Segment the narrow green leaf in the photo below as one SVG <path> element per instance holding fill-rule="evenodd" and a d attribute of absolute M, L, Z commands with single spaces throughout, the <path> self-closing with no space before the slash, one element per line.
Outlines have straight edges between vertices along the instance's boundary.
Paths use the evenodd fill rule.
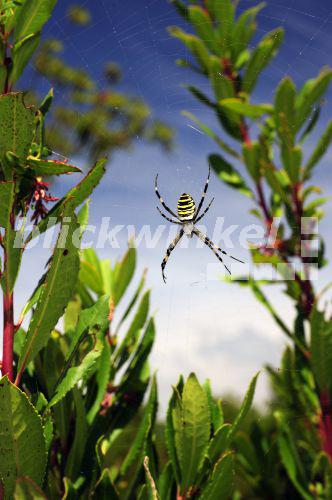
<path fill-rule="evenodd" d="M 212 432 L 215 432 L 223 423 L 223 415 L 221 406 L 220 401 L 216 401 L 213 397 L 210 381 L 207 379 L 204 384 L 203 387 L 207 397 L 211 419 L 212 428 Z"/>
<path fill-rule="evenodd" d="M 311 155 L 304 168 L 304 179 L 306 180 L 310 178 L 313 169 L 315 165 L 319 162 L 326 152 L 332 141 L 332 119 L 328 124 L 326 129 L 318 141 L 318 142 Z"/>
<path fill-rule="evenodd" d="M 228 436 L 231 429 L 231 424 L 225 423 L 219 428 L 210 441 L 208 451 L 208 456 L 211 463 L 214 464 L 222 455 L 227 449 L 229 445 Z"/>
<path fill-rule="evenodd" d="M 234 455 L 231 451 L 222 457 L 217 463 L 214 468 L 211 479 L 207 484 L 200 495 L 200 499 L 205 500 L 214 500 L 217 498 L 224 499 L 231 498 L 233 488 L 234 480 Z"/>
<path fill-rule="evenodd" d="M 14 40 L 16 41 L 21 40 L 31 34 L 40 32 L 44 25 L 50 17 L 57 0 L 26 0 L 19 12 L 14 33 Z"/>
<path fill-rule="evenodd" d="M 73 398 L 75 406 L 75 430 L 74 437 L 66 463 L 65 472 L 65 476 L 69 477 L 73 480 L 76 480 L 80 473 L 81 469 L 81 462 L 83 457 L 88 431 L 88 425 L 83 396 L 79 389 L 73 391 Z"/>
<path fill-rule="evenodd" d="M 260 11 L 266 4 L 263 1 L 256 6 L 246 10 L 239 16 L 233 28 L 231 48 L 233 60 L 237 60 L 240 54 L 247 49 L 250 41 L 256 30 L 256 25 L 255 21 L 257 16 Z M 219 0 L 211 0 L 216 4 L 216 8 L 218 8 Z"/>
<path fill-rule="evenodd" d="M 148 317 L 150 296 L 150 292 L 148 290 L 143 296 L 139 305 L 136 313 L 129 327 L 127 332 L 117 350 L 114 355 L 114 363 L 116 364 L 117 370 L 123 365 L 132 353 L 136 346 L 138 341 L 141 330 L 144 326 Z"/>
<path fill-rule="evenodd" d="M 262 70 L 270 63 L 271 59 L 275 56 L 284 36 L 284 32 L 282 28 L 279 28 L 267 34 L 258 44 L 253 52 L 244 72 L 243 79 L 243 91 L 250 94 L 253 89 Z"/>
<path fill-rule="evenodd" d="M 112 278 L 112 291 L 113 299 L 116 306 L 121 299 L 125 292 L 133 276 L 135 270 L 136 264 L 136 250 L 134 247 L 130 247 L 120 262 L 117 262 Z"/>
<path fill-rule="evenodd" d="M 0 379 L 0 476 L 3 482 L 5 492 L 4 499 L 9 500 L 13 498 L 16 479 L 21 476 L 30 477 L 39 487 L 42 483 L 45 471 L 47 456 L 46 458 L 45 441 L 41 419 L 25 394 L 9 381 L 7 377 Z"/>
<path fill-rule="evenodd" d="M 14 288 L 15 283 L 19 273 L 23 251 L 23 229 L 16 231 L 12 229 L 10 221 L 5 231 L 4 245 L 7 259 L 6 264 L 5 272 L 1 280 L 2 289 L 7 291 L 12 292 Z"/>
<path fill-rule="evenodd" d="M 298 131 L 302 126 L 311 113 L 314 105 L 320 100 L 325 93 L 330 83 L 332 76 L 332 70 L 324 68 L 319 74 L 316 79 L 308 80 L 301 90 L 297 97 L 296 102 L 296 111 L 297 115 L 296 122 L 296 130 Z"/>
<path fill-rule="evenodd" d="M 258 180 L 261 176 L 260 164 L 261 148 L 260 144 L 256 141 L 252 141 L 251 145 L 243 144 L 242 148 L 243 154 L 243 158 L 246 166 L 249 173 L 253 179 Z"/>
<path fill-rule="evenodd" d="M 146 268 L 143 272 L 142 276 L 137 287 L 136 291 L 122 316 L 120 320 L 119 319 L 118 327 L 118 329 L 121 325 L 129 315 L 136 303 L 144 286 L 145 282 L 147 269 Z"/>
<path fill-rule="evenodd" d="M 101 403 L 105 395 L 110 378 L 111 366 L 111 352 L 109 343 L 107 338 L 105 338 L 103 350 L 99 360 L 96 375 L 97 393 L 93 403 L 89 410 L 87 416 L 87 420 L 90 426 L 101 407 Z"/>
<path fill-rule="evenodd" d="M 22 40 L 14 45 L 12 52 L 12 63 L 13 65 L 10 74 L 9 81 L 12 86 L 21 76 L 26 67 L 29 63 L 40 42 L 40 33 L 36 32 L 28 35 Z"/>
<path fill-rule="evenodd" d="M 228 77 L 223 74 L 223 70 L 221 65 L 220 58 L 211 55 L 210 60 L 210 67 L 209 76 L 215 96 L 218 101 L 229 98 L 233 98 L 235 94 L 234 86 L 232 82 Z"/>
<path fill-rule="evenodd" d="M 307 493 L 298 481 L 297 477 L 297 473 L 296 462 L 295 458 L 293 457 L 291 448 L 288 443 L 286 437 L 281 434 L 278 438 L 278 446 L 281 460 L 286 470 L 289 477 L 300 494 L 303 499 L 308 500 L 312 499 L 312 495 Z"/>
<path fill-rule="evenodd" d="M 183 380 L 182 376 L 181 376 L 177 385 L 175 388 L 173 386 L 173 393 L 170 399 L 167 412 L 166 421 L 166 427 L 165 434 L 167 451 L 172 465 L 173 471 L 177 484 L 180 484 L 181 480 L 181 473 L 178 459 L 176 451 L 175 436 L 178 436 L 180 432 L 181 422 L 181 418 L 180 395 L 183 389 Z"/>
<path fill-rule="evenodd" d="M 92 307 L 84 309 L 80 312 L 76 329 L 71 338 L 71 342 L 66 357 L 67 362 L 71 358 L 74 352 L 79 346 L 85 334 L 100 332 L 102 334 L 108 328 L 109 322 L 109 313 L 110 309 L 108 296 L 104 295 L 97 300 Z"/>
<path fill-rule="evenodd" d="M 93 348 L 84 357 L 80 364 L 76 366 L 69 368 L 66 374 L 62 380 L 57 387 L 55 394 L 52 398 L 48 405 L 48 408 L 52 407 L 64 398 L 68 392 L 72 389 L 78 384 L 80 380 L 85 380 L 88 376 L 90 374 L 91 370 L 95 368 L 96 361 L 97 361 L 101 354 L 104 346 L 103 342 L 97 339 Z"/>
<path fill-rule="evenodd" d="M 52 160 L 42 160 L 29 156 L 26 160 L 26 164 L 30 167 L 32 167 L 36 175 L 41 176 L 58 175 L 72 173 L 81 173 L 81 171 L 78 167 L 69 164 L 65 162 L 56 161 Z"/>
<path fill-rule="evenodd" d="M 232 425 L 227 438 L 228 443 L 230 443 L 235 434 L 245 418 L 251 407 L 254 396 L 257 379 L 260 372 L 258 372 L 251 381 L 248 389 L 237 416 L 235 420 Z"/>
<path fill-rule="evenodd" d="M 138 467 L 141 468 L 143 464 L 143 460 L 146 453 L 146 441 L 155 419 L 157 408 L 157 387 L 155 377 L 153 377 L 148 401 L 144 410 L 143 416 L 135 435 L 134 440 L 126 456 L 121 465 L 120 471 L 122 475 L 127 473 L 133 464 L 138 462 Z"/>
<path fill-rule="evenodd" d="M 173 37 L 177 38 L 184 43 L 191 52 L 196 59 L 200 67 L 204 71 L 207 75 L 209 71 L 209 63 L 210 55 L 208 50 L 202 40 L 195 36 L 191 34 L 185 32 L 179 27 L 174 26 L 169 28 L 169 32 Z"/>
<path fill-rule="evenodd" d="M 320 391 L 329 393 L 332 387 L 332 377 L 331 373 L 332 357 L 332 321 L 326 321 L 324 317 L 324 313 L 319 311 L 315 308 L 312 313 L 310 325 L 311 327 L 311 362 L 316 381 L 319 387 Z"/>
<path fill-rule="evenodd" d="M 230 165 L 221 155 L 213 154 L 209 156 L 209 162 L 213 169 L 222 181 L 234 189 L 235 189 L 249 197 L 252 198 L 253 194 L 249 187 L 246 184 L 244 180 L 236 169 Z"/>
<path fill-rule="evenodd" d="M 181 492 L 184 493 L 188 491 L 191 486 L 195 484 L 195 478 L 203 463 L 205 453 L 207 449 L 210 435 L 211 423 L 208 402 L 205 392 L 199 384 L 195 375 L 191 374 L 188 378 L 184 386 L 182 396 L 182 423 L 178 441 L 181 445 L 177 447 L 177 454 L 178 455 L 182 478 L 181 483 Z"/>
<path fill-rule="evenodd" d="M 259 118 L 266 114 L 270 114 L 273 110 L 273 106 L 269 104 L 264 104 L 256 105 L 248 103 L 240 99 L 236 98 L 227 98 L 219 101 L 219 104 L 229 110 L 233 111 L 238 114 L 242 116 L 246 116 L 252 118 Z"/>
<path fill-rule="evenodd" d="M 231 0 L 224 0 L 221 2 L 218 0 L 208 0 L 208 7 L 213 15 L 217 22 L 217 31 L 219 36 L 218 40 L 220 44 L 219 51 L 225 52 L 229 54 L 231 47 L 232 43 L 231 37 L 234 24 L 235 7 Z"/>
<path fill-rule="evenodd" d="M 293 138 L 295 134 L 295 130 L 296 114 L 295 108 L 296 88 L 293 82 L 290 77 L 287 77 L 282 80 L 278 86 L 275 97 L 275 120 L 277 127 L 277 131 L 282 141 L 284 141 L 283 132 L 283 123 L 281 120 L 281 114 L 286 121 L 292 137 Z M 293 139 L 291 139 L 291 144 L 293 144 Z"/>
<path fill-rule="evenodd" d="M 81 205 L 90 195 L 94 189 L 99 183 L 105 172 L 105 165 L 107 158 L 99 159 L 94 166 L 82 180 L 73 188 L 50 210 L 45 218 L 41 220 L 37 226 L 38 231 L 31 233 L 27 239 L 26 244 L 30 241 L 38 234 L 44 232 L 59 222 L 64 206 L 68 206 L 74 209 Z M 0 119 L 1 117 L 1 110 L 0 112 Z"/>
<path fill-rule="evenodd" d="M 73 239 L 74 233 L 79 229 L 75 215 L 70 209 L 66 209 L 63 215 L 63 220 L 69 219 L 69 224 L 63 223 L 50 264 L 43 288 L 37 304 L 36 309 L 30 323 L 25 343 L 23 347 L 18 366 L 18 372 L 22 372 L 26 366 L 46 344 L 49 338 L 50 333 L 63 313 L 66 306 L 73 294 L 77 279 L 79 268 L 79 261 L 78 250 Z M 68 232 L 66 236 L 66 229 Z"/>
<path fill-rule="evenodd" d="M 199 37 L 212 52 L 220 50 L 216 39 L 215 34 L 211 20 L 209 16 L 200 6 L 196 5 L 190 5 L 187 10 L 189 22 L 192 24 L 196 32 Z"/>
<path fill-rule="evenodd" d="M 119 496 L 112 481 L 112 476 L 111 471 L 105 468 L 102 473 L 96 484 L 95 488 L 93 492 L 93 498 L 104 500 L 118 500 Z"/>
<path fill-rule="evenodd" d="M 158 489 L 160 496 L 162 500 L 172 500 L 172 491 L 175 483 L 174 481 L 174 477 L 171 462 L 168 462 L 159 476 L 158 483 Z"/>

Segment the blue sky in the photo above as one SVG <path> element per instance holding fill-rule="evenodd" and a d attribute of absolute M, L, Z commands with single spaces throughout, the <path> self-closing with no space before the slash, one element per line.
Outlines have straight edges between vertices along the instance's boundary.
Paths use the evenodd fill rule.
<path fill-rule="evenodd" d="M 105 62 L 114 61 L 120 64 L 124 76 L 118 90 L 141 96 L 150 106 L 153 114 L 176 128 L 176 146 L 173 152 L 166 155 L 158 148 L 138 139 L 132 151 L 114 154 L 105 180 L 91 198 L 91 222 L 100 226 L 101 217 L 109 216 L 114 224 L 132 225 L 139 230 L 143 224 L 149 224 L 154 228 L 163 221 L 155 209 L 156 201 L 153 189 L 154 175 L 159 172 L 160 190 L 173 208 L 180 193 L 186 190 L 198 199 L 207 174 L 207 155 L 218 150 L 212 141 L 189 126 L 190 122 L 180 112 L 185 109 L 193 112 L 218 132 L 217 126 L 209 111 L 195 101 L 181 84 L 190 83 L 208 91 L 206 81 L 175 65 L 175 59 L 186 56 L 186 49 L 167 34 L 167 26 L 184 24 L 167 0 L 90 0 L 77 2 L 91 10 L 92 24 L 87 28 L 72 27 L 66 16 L 69 1 L 59 1 L 54 16 L 45 29 L 45 36 L 54 36 L 65 40 L 67 60 L 78 67 L 84 67 L 102 83 L 102 69 Z M 253 374 L 267 361 L 278 368 L 284 338 L 269 316 L 253 298 L 249 291 L 217 280 L 224 272 L 207 248 L 197 248 L 191 241 L 188 248 L 177 248 L 170 259 L 166 271 L 169 280 L 165 286 L 161 280 L 160 264 L 165 252 L 166 238 L 162 237 L 156 248 L 150 249 L 140 246 L 138 268 L 149 267 L 148 283 L 152 290 L 152 309 L 156 316 L 157 340 L 153 356 L 153 366 L 157 368 L 163 403 L 168 398 L 170 389 L 180 372 L 196 371 L 201 379 L 209 377 L 216 393 L 233 392 L 243 394 Z M 329 0 L 267 0 L 267 6 L 259 15 L 257 37 L 280 25 L 286 29 L 286 38 L 279 55 L 264 73 L 253 97 L 258 102 L 270 101 L 279 80 L 288 73 L 298 85 L 317 74 L 323 65 L 331 65 L 331 44 L 332 8 Z M 215 202 L 206 218 L 206 227 L 211 236 L 216 217 L 224 216 L 227 224 L 237 224 L 241 227 L 254 221 L 248 214 L 251 202 L 224 186 L 213 174 L 210 184 L 210 196 L 215 196 Z M 43 249 L 35 248 L 25 259 L 26 270 L 20 277 L 18 305 L 28 296 L 37 279 L 40 259 L 48 259 Z M 331 151 L 321 163 L 316 175 L 317 184 L 323 187 L 327 195 L 331 195 Z M 267 292 L 289 324 L 293 317 L 292 307 L 278 289 Z M 326 107 L 312 142 L 307 145 L 308 151 L 321 132 L 331 111 L 331 91 L 327 97 Z M 123 235 L 120 249 L 107 248 L 99 252 L 101 256 L 113 259 L 124 252 L 127 238 Z M 329 202 L 326 217 L 320 228 L 331 247 L 332 241 L 330 229 L 331 207 Z M 265 402 L 268 392 L 264 376 L 258 386 L 257 401 Z M 240 11 L 257 3 L 250 0 L 241 0 L 239 6 Z M 239 246 L 231 252 L 248 260 L 246 251 Z M 331 266 L 322 275 L 320 286 L 326 282 L 331 271 Z M 206 269 L 216 276 L 216 280 L 206 280 Z M 50 83 L 44 80 L 40 88 L 47 93 Z M 67 186 L 57 184 L 56 189 L 61 193 Z M 61 91 L 56 89 L 56 99 L 61 102 Z M 79 164 L 86 165 L 86 158 L 77 158 Z"/>

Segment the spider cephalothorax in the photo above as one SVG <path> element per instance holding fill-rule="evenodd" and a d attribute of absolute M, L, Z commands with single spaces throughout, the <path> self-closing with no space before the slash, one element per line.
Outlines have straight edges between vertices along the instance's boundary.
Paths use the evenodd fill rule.
<path fill-rule="evenodd" d="M 164 269 L 171 253 L 184 234 L 190 237 L 195 235 L 205 243 L 213 252 L 216 256 L 223 264 L 230 275 L 230 271 L 223 261 L 222 257 L 216 252 L 220 252 L 239 262 L 243 263 L 244 262 L 228 254 L 214 243 L 198 229 L 194 225 L 202 219 L 209 209 L 214 199 L 214 197 L 199 217 L 199 213 L 202 207 L 208 187 L 210 176 L 210 168 L 201 199 L 197 209 L 196 208 L 195 203 L 191 195 L 184 192 L 179 198 L 177 206 L 177 215 L 167 206 L 159 193 L 157 183 L 158 175 L 156 176 L 155 183 L 155 192 L 161 204 L 176 220 L 174 220 L 168 217 L 157 207 L 158 210 L 163 217 L 170 222 L 180 225 L 181 228 L 173 241 L 169 246 L 161 265 L 162 271 L 162 276 L 165 283 L 166 279 L 164 272 Z"/>

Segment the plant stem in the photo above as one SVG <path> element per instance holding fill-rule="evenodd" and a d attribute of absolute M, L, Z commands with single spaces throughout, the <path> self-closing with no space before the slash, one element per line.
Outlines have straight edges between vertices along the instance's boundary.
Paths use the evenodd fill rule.
<path fill-rule="evenodd" d="M 3 322 L 4 326 L 3 337 L 3 349 L 2 372 L 3 376 L 7 375 L 9 380 L 13 382 L 13 344 L 15 327 L 14 325 L 13 302 L 13 292 L 3 293 Z"/>

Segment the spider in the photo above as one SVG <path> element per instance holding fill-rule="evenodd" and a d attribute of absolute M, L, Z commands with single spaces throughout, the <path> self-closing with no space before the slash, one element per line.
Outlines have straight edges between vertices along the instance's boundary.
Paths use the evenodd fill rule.
<path fill-rule="evenodd" d="M 157 182 L 158 178 L 158 173 L 155 180 L 155 192 L 161 204 L 167 212 L 168 212 L 177 220 L 174 220 L 168 217 L 157 207 L 157 209 L 163 218 L 172 223 L 180 225 L 181 227 L 174 240 L 168 247 L 164 258 L 161 265 L 163 281 L 166 283 L 166 277 L 164 273 L 164 270 L 170 255 L 184 234 L 191 238 L 194 235 L 198 237 L 201 241 L 209 247 L 228 272 L 230 275 L 231 273 L 221 257 L 217 252 L 220 252 L 239 262 L 244 263 L 244 262 L 230 255 L 212 242 L 208 237 L 195 227 L 195 224 L 201 220 L 208 211 L 214 199 L 211 200 L 203 213 L 199 216 L 205 197 L 207 191 L 210 178 L 210 167 L 200 202 L 196 211 L 195 202 L 190 194 L 184 193 L 179 197 L 177 205 L 177 215 L 166 205 L 158 190 L 158 186 Z"/>

